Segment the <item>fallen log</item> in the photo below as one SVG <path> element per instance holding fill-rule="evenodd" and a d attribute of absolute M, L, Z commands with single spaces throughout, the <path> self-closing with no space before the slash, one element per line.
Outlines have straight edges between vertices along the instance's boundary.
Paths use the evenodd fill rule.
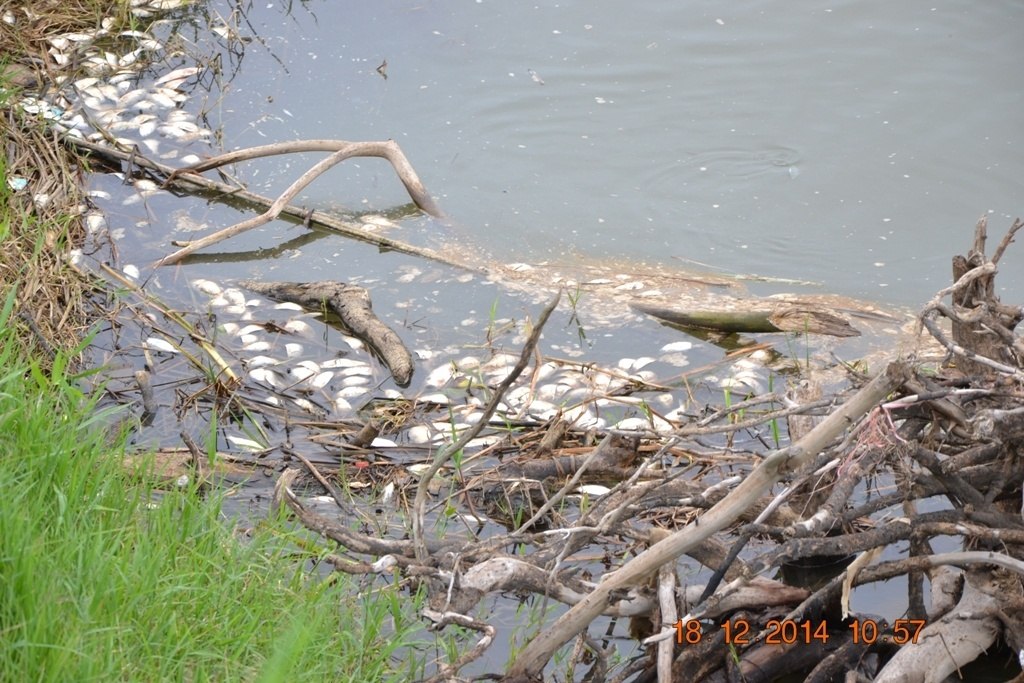
<path fill-rule="evenodd" d="M 277 300 L 295 303 L 314 311 L 329 310 L 337 314 L 344 326 L 365 343 L 377 354 L 388 368 L 397 384 L 402 387 L 408 387 L 414 371 L 411 354 L 397 334 L 380 320 L 373 312 L 369 293 L 363 287 L 332 281 L 305 283 L 245 281 L 238 283 L 243 287 Z"/>
<path fill-rule="evenodd" d="M 712 330 L 728 333 L 767 333 L 788 332 L 820 334 L 838 337 L 860 336 L 861 332 L 841 317 L 820 307 L 810 304 L 775 303 L 769 307 L 760 302 L 751 304 L 751 308 L 743 310 L 687 310 L 670 308 L 631 301 L 631 308 L 656 318 L 679 326 Z"/>

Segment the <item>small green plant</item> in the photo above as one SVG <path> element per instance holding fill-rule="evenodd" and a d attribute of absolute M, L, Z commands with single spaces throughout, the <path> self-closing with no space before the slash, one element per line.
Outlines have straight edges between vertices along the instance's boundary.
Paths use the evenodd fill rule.
<path fill-rule="evenodd" d="M 571 313 L 567 326 L 575 325 L 577 336 L 579 340 L 580 346 L 592 346 L 586 335 L 586 331 L 578 313 L 578 307 L 582 294 L 581 286 L 577 283 L 574 291 L 567 291 L 567 297 L 570 303 Z"/>
<path fill-rule="evenodd" d="M 486 332 L 486 342 L 489 347 L 492 344 L 496 335 L 496 323 L 499 299 L 496 297 L 492 303 L 489 312 L 489 320 Z"/>
<path fill-rule="evenodd" d="M 769 423 L 771 434 L 775 448 L 777 449 L 781 447 L 781 441 L 780 430 L 777 418 L 772 418 Z M 768 381 L 768 389 L 769 393 L 774 393 L 774 372 L 769 372 Z M 769 410 L 775 410 L 776 406 L 774 401 L 769 404 Z"/>

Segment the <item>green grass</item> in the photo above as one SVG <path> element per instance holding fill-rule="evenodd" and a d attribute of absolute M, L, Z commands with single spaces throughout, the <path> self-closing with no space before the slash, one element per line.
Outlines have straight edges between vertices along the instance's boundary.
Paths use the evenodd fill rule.
<path fill-rule="evenodd" d="M 127 474 L 122 464 L 123 439 L 111 437 L 105 427 L 113 416 L 98 413 L 94 400 L 80 392 L 64 351 L 44 365 L 29 357 L 14 318 L 16 285 L 7 282 L 0 297 L 0 576 L 0 681 L 408 681 L 422 674 L 413 640 L 424 634 L 415 618 L 416 600 L 377 579 L 378 592 L 362 596 L 346 576 L 315 571 L 295 540 L 307 535 L 284 519 L 269 519 L 248 536 L 236 531 L 222 513 L 220 499 L 193 488 L 161 492 L 143 477 Z M 0 201 L 0 234 L 27 228 L 8 203 Z"/>
<path fill-rule="evenodd" d="M 391 587 L 371 599 L 357 597 L 349 580 L 327 581 L 294 556 L 296 545 L 287 541 L 292 531 L 283 520 L 271 520 L 248 539 L 235 535 L 221 513 L 219 502 L 191 489 L 160 493 L 147 484 L 129 479 L 119 462 L 119 446 L 110 446 L 92 416 L 94 406 L 77 392 L 71 379 L 37 372 L 17 357 L 17 344 L 6 326 L 0 336 L 0 482 L 5 499 L 0 509 L 0 681 L 162 681 L 407 680 L 416 676 L 394 654 L 419 629 L 412 614 L 413 601 Z"/>

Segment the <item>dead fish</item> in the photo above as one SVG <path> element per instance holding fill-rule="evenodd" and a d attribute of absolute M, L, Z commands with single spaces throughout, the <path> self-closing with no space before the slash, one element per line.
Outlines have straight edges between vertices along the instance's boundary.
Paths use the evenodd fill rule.
<path fill-rule="evenodd" d="M 183 67 L 170 72 L 155 81 L 155 85 L 162 85 L 168 88 L 176 88 L 193 76 L 197 75 L 202 71 L 202 67 Z"/>

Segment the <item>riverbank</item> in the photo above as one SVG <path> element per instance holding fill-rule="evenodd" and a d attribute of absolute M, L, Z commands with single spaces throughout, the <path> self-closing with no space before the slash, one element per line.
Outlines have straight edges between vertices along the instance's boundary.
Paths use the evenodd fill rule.
<path fill-rule="evenodd" d="M 163 488 L 140 467 L 129 476 L 122 463 L 125 435 L 110 432 L 119 415 L 96 409 L 100 392 L 84 396 L 79 362 L 90 332 L 101 319 L 104 291 L 68 265 L 68 253 L 84 240 L 82 170 L 46 128 L 16 105 L 24 88 L 53 75 L 60 65 L 40 62 L 59 34 L 119 27 L 136 28 L 140 16 L 129 13 L 129 3 L 62 3 L 48 6 L 25 2 L 6 7 L 0 25 L 0 49 L 11 61 L 0 68 L 0 129 L 6 153 L 0 159 L 0 281 L 4 282 L 0 330 L 0 482 L 6 497 L 0 516 L 0 680 L 70 681 L 145 680 L 409 680 L 421 672 L 417 657 L 408 655 L 414 633 L 422 635 L 415 620 L 417 602 L 393 585 L 359 596 L 349 580 L 337 574 L 326 581 L 315 566 L 329 549 L 274 515 L 254 528 L 240 528 L 221 513 L 230 488 L 213 494 L 193 478 Z"/>

